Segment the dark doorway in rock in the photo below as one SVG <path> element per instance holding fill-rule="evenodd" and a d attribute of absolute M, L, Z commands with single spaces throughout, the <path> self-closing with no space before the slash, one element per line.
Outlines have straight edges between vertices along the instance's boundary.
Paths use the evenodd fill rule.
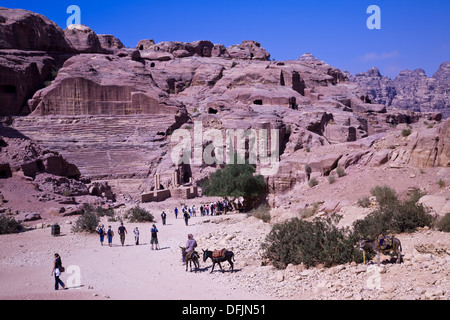
<path fill-rule="evenodd" d="M 15 94 L 17 90 L 15 85 L 0 85 L 0 93 L 7 94 Z"/>

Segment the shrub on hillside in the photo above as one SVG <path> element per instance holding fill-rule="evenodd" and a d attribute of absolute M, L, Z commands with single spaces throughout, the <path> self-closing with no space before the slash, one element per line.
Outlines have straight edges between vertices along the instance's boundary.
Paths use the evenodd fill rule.
<path fill-rule="evenodd" d="M 448 213 L 438 221 L 437 225 L 437 229 L 440 231 L 446 232 L 450 232 L 450 212 Z"/>
<path fill-rule="evenodd" d="M 154 217 L 151 213 L 144 209 L 138 206 L 137 206 L 128 210 L 125 215 L 125 218 L 129 220 L 129 222 L 154 222 Z"/>
<path fill-rule="evenodd" d="M 106 216 L 109 222 L 115 222 L 116 220 L 115 213 L 113 209 L 111 208 L 106 209 L 100 206 L 99 205 L 96 209 L 95 207 L 95 211 L 98 216 L 98 217 L 102 217 Z"/>
<path fill-rule="evenodd" d="M 338 228 L 336 225 L 341 216 L 333 215 L 331 217 L 323 218 L 317 218 L 312 221 L 307 221 L 295 218 L 282 223 L 275 224 L 262 245 L 264 253 L 264 257 L 271 261 L 274 266 L 278 268 L 284 268 L 289 264 L 299 264 L 303 263 L 307 268 L 322 264 L 327 267 L 354 261 L 357 262 L 362 262 L 362 254 L 356 244 L 357 240 L 349 228 Z"/>
<path fill-rule="evenodd" d="M 413 232 L 419 227 L 432 226 L 435 219 L 425 208 L 422 204 L 418 203 L 419 195 L 415 192 L 411 195 L 409 199 L 404 200 L 400 200 L 394 190 L 386 186 L 382 187 L 376 187 L 371 190 L 372 195 L 375 196 L 380 207 L 372 212 L 362 220 L 355 221 L 353 225 L 355 234 L 361 238 L 375 238 L 381 234 L 409 232 Z"/>
<path fill-rule="evenodd" d="M 342 177 L 346 175 L 345 169 L 339 166 L 336 169 L 336 174 L 339 176 L 337 177 Z"/>
<path fill-rule="evenodd" d="M 314 186 L 318 185 L 319 182 L 318 182 L 316 178 L 311 178 L 308 183 L 310 187 L 314 187 Z"/>
<path fill-rule="evenodd" d="M 314 202 L 313 204 L 309 206 L 309 205 L 304 208 L 300 209 L 299 212 L 300 217 L 304 219 L 307 218 L 311 217 L 318 213 L 319 205 L 319 203 L 318 202 Z"/>
<path fill-rule="evenodd" d="M 252 216 L 256 218 L 260 219 L 265 222 L 269 222 L 271 218 L 270 213 L 270 208 L 267 204 L 263 204 L 261 205 L 247 213 L 247 216 Z"/>
<path fill-rule="evenodd" d="M 90 233 L 94 233 L 100 221 L 100 218 L 95 210 L 92 205 L 88 204 L 84 204 L 83 207 L 83 214 L 80 216 L 78 218 L 75 222 L 74 226 L 72 227 L 72 231 L 75 232 L 81 232 L 85 231 Z"/>
<path fill-rule="evenodd" d="M 357 202 L 358 205 L 364 208 L 368 208 L 370 206 L 371 202 L 370 198 L 367 195 L 366 197 L 360 198 Z"/>
<path fill-rule="evenodd" d="M 406 137 L 410 135 L 411 133 L 411 129 L 404 129 L 401 131 L 401 135 L 404 137 Z"/>
<path fill-rule="evenodd" d="M 20 231 L 24 229 L 21 223 L 17 221 L 12 217 L 7 216 L 4 214 L 0 214 L 0 234 L 6 234 L 15 233 Z"/>

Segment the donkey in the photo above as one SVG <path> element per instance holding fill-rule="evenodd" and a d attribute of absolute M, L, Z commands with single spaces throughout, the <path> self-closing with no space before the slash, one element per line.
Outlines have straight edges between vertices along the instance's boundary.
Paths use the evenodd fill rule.
<path fill-rule="evenodd" d="M 400 240 L 393 236 L 391 237 L 392 241 L 392 246 L 386 248 L 382 248 L 380 245 L 380 240 L 382 239 L 371 240 L 365 239 L 361 239 L 359 244 L 360 246 L 360 250 L 363 251 L 369 249 L 373 250 L 377 255 L 377 258 L 378 266 L 380 266 L 380 253 L 386 254 L 392 251 L 397 255 L 397 258 L 396 263 L 399 264 L 401 263 L 402 252 L 401 254 L 402 249 Z"/>
<path fill-rule="evenodd" d="M 199 260 L 199 256 L 198 252 L 194 251 L 190 254 L 189 253 L 185 254 L 186 248 L 180 246 L 181 251 L 183 256 L 186 256 L 186 271 L 188 271 L 188 261 L 189 263 L 190 270 L 192 273 L 192 263 L 194 263 L 194 267 L 195 267 L 194 271 L 196 272 L 198 271 L 200 267 Z"/>
<path fill-rule="evenodd" d="M 221 257 L 217 258 L 213 257 L 213 251 L 206 250 L 206 251 L 202 249 L 203 253 L 203 260 L 205 263 L 208 258 L 212 258 L 211 259 L 213 263 L 211 273 L 214 271 L 215 264 L 217 263 L 219 266 L 221 271 L 224 272 L 224 271 L 221 265 L 221 262 L 228 261 L 231 267 L 231 270 L 233 273 L 234 269 L 234 264 L 231 260 L 235 261 L 234 258 L 234 253 L 231 251 L 225 251 L 225 255 Z"/>

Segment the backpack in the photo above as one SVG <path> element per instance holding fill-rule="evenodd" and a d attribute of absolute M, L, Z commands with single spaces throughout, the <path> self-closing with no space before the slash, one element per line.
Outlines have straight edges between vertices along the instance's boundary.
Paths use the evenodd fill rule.
<path fill-rule="evenodd" d="M 98 232 L 101 236 L 102 234 L 103 236 L 104 232 L 103 228 L 100 228 Z"/>

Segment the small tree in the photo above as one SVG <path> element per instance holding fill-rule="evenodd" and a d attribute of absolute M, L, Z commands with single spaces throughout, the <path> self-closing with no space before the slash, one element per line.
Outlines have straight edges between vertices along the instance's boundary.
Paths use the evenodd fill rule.
<path fill-rule="evenodd" d="M 358 220 L 354 222 L 354 232 L 361 238 L 375 238 L 381 234 L 393 233 L 414 232 L 419 227 L 430 226 L 434 223 L 435 219 L 425 208 L 422 204 L 418 203 L 420 196 L 420 191 L 413 192 L 410 198 L 404 200 L 398 199 L 396 191 L 386 186 L 381 187 L 377 186 L 371 190 L 372 195 L 376 197 L 379 207 L 368 215 L 362 220 Z"/>
<path fill-rule="evenodd" d="M 216 172 L 212 173 L 206 181 L 202 185 L 202 193 L 207 196 L 217 196 L 226 198 L 232 198 L 232 201 L 240 197 L 244 197 L 244 209 L 248 209 L 253 208 L 255 203 L 259 200 L 266 190 L 266 184 L 265 184 L 263 175 L 254 175 L 255 169 L 253 166 L 247 163 L 243 164 L 233 164 L 226 164 L 224 168 L 216 170 Z"/>
<path fill-rule="evenodd" d="M 94 233 L 95 232 L 98 225 L 99 225 L 100 219 L 98 215 L 92 205 L 84 203 L 83 208 L 83 213 L 75 222 L 74 226 L 72 227 L 72 231 L 75 232 L 80 232 L 85 231 L 90 233 Z"/>
<path fill-rule="evenodd" d="M 126 212 L 125 217 L 125 218 L 129 219 L 129 222 L 154 222 L 154 217 L 151 213 L 144 209 L 138 206 L 134 206 L 136 207 L 131 208 Z"/>
<path fill-rule="evenodd" d="M 438 230 L 441 231 L 446 232 L 450 232 L 450 212 L 448 213 L 438 221 L 437 226 Z"/>
<path fill-rule="evenodd" d="M 0 214 L 0 234 L 4 234 L 15 233 L 20 231 L 24 229 L 23 225 L 12 217 L 9 217 L 4 214 Z"/>
<path fill-rule="evenodd" d="M 356 244 L 357 240 L 349 228 L 338 228 L 337 224 L 342 216 L 333 215 L 326 218 L 317 218 L 312 221 L 307 221 L 296 218 L 280 223 L 274 225 L 262 246 L 264 257 L 270 260 L 276 268 L 283 268 L 290 264 L 299 264 L 303 263 L 306 267 L 310 267 L 322 264 L 328 267 L 353 261 L 358 262 L 362 262 L 362 254 Z"/>

